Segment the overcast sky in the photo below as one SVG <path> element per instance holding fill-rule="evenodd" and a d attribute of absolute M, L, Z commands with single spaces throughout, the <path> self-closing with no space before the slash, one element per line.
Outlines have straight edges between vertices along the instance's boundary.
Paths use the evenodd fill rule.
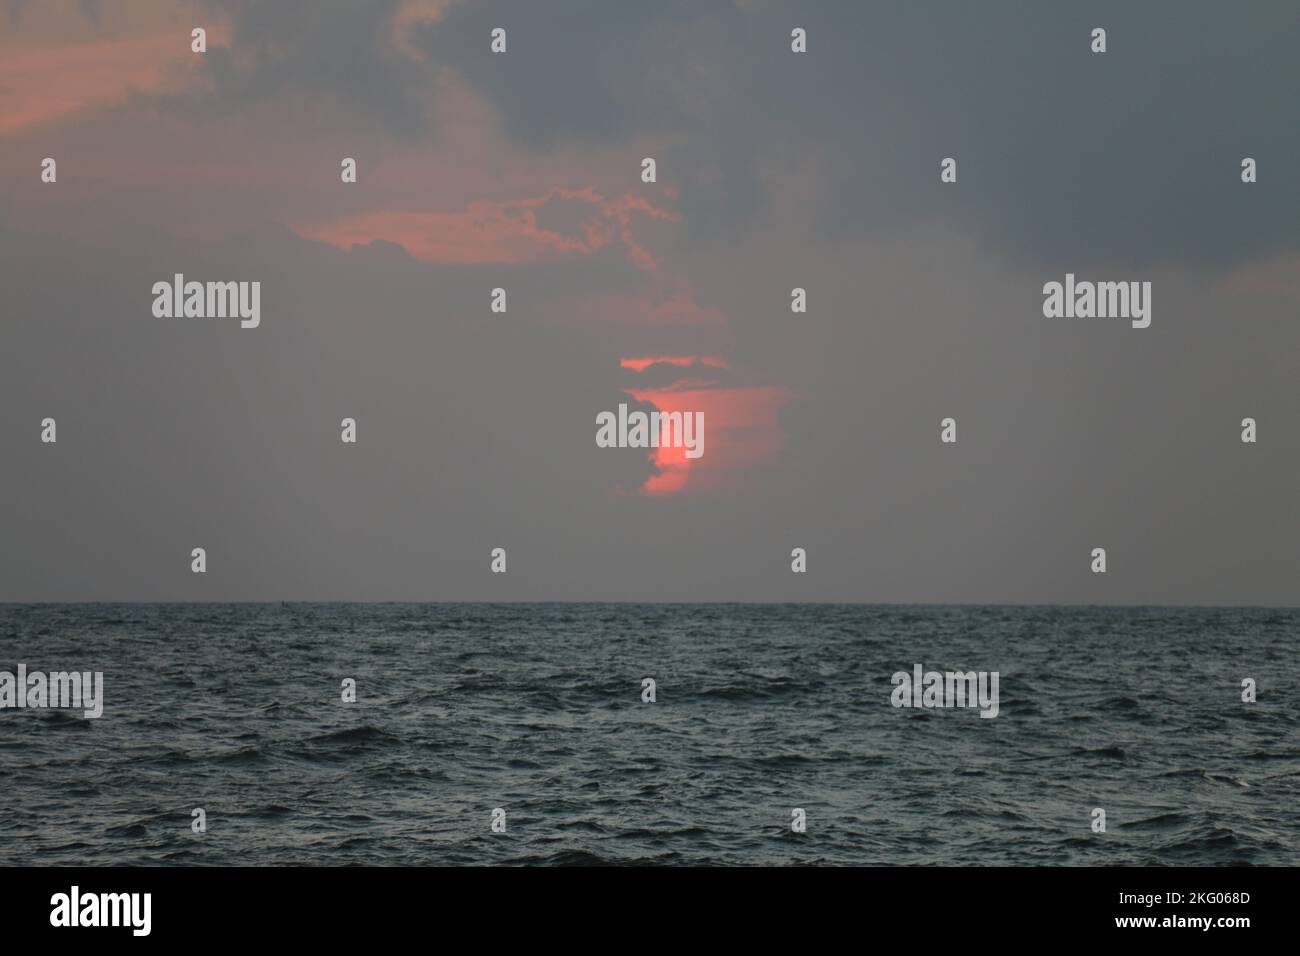
<path fill-rule="evenodd" d="M 1015 603 L 1300 604 L 1300 189 L 1297 185 L 1300 19 L 1294 2 L 988 3 L 561 2 L 7 3 L 0 22 L 0 600 L 814 600 Z M 596 415 L 620 405 L 705 412 L 704 457 L 596 447 Z M 1042 286 L 1070 272 L 1085 280 L 1152 282 L 1152 322 L 1044 318 Z M 152 286 L 180 272 L 188 279 L 261 282 L 261 321 L 154 317 Z M 940 443 L 940 419 L 957 419 L 957 444 Z M 1258 160 L 1258 183 L 1241 183 L 1241 158 Z M 357 419 L 357 444 L 340 442 L 341 418 Z M 790 572 L 793 547 L 808 550 L 808 573 Z M 1258 443 L 1241 443 L 1242 418 L 1258 420 Z M 207 549 L 208 573 L 190 572 L 192 548 Z M 507 574 L 489 572 L 494 547 L 507 549 Z M 806 28 L 808 53 L 790 52 L 792 28 Z M 944 157 L 958 160 L 958 182 L 939 182 Z M 1107 53 L 1090 52 L 1092 28 L 1107 29 Z M 793 287 L 807 289 L 808 312 L 790 312 Z M 342 158 L 356 158 L 358 182 L 340 182 Z M 508 312 L 489 311 L 494 287 L 507 289 Z M 1095 547 L 1107 549 L 1107 574 L 1089 571 Z M 641 182 L 642 158 L 657 159 L 657 183 Z M 507 53 L 489 51 L 494 27 L 507 30 Z M 43 418 L 57 420 L 57 444 L 41 443 Z M 191 29 L 202 26 L 209 51 L 191 53 Z M 43 158 L 57 160 L 57 183 L 41 182 Z"/>

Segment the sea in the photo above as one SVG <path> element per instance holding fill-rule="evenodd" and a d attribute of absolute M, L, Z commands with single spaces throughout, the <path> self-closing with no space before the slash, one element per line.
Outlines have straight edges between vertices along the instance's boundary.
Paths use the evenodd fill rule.
<path fill-rule="evenodd" d="M 0 865 L 723 865 L 727 866 L 1058 865 L 1295 865 L 1300 863 L 1300 714 L 1296 655 L 1300 609 L 917 606 L 794 604 L 276 604 L 0 604 L 0 670 L 103 672 L 103 716 L 64 709 L 0 708 Z M 893 674 L 926 670 L 998 672 L 1000 703 L 994 719 L 970 707 L 895 707 Z"/>

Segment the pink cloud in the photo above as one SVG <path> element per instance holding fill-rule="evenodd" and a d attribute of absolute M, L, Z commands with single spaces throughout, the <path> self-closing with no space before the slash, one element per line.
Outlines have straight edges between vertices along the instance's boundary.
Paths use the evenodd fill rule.
<path fill-rule="evenodd" d="M 659 357 L 625 358 L 620 360 L 620 367 L 640 373 L 652 365 L 659 364 L 667 364 L 677 367 L 688 367 L 696 364 L 719 368 L 727 368 L 726 360 L 717 356 L 661 356 Z"/>
<path fill-rule="evenodd" d="M 634 216 L 675 223 L 678 214 L 655 206 L 644 199 L 630 194 L 612 199 L 601 196 L 594 188 L 572 189 L 556 187 L 539 197 L 500 201 L 474 201 L 462 212 L 422 212 L 388 211 L 371 212 L 321 224 L 294 226 L 299 235 L 345 248 L 378 240 L 399 243 L 417 260 L 440 263 L 520 263 L 542 259 L 589 255 L 620 243 L 629 259 L 640 268 L 649 272 L 659 269 L 655 259 L 631 234 Z M 538 216 L 564 200 L 586 208 L 571 232 L 541 226 Z"/>
<path fill-rule="evenodd" d="M 25 8 L 17 22 L 9 21 L 0 33 L 0 136 L 59 120 L 80 112 L 120 104 L 133 92 L 161 92 L 175 86 L 177 75 L 201 65 L 201 55 L 192 52 L 190 32 L 194 17 L 180 9 L 164 11 L 171 24 L 159 25 L 155 12 L 145 8 L 137 15 L 143 22 L 133 25 L 132 16 L 127 16 L 115 35 L 96 36 L 77 15 L 54 6 Z M 229 42 L 226 24 L 205 20 L 209 49 Z"/>
<path fill-rule="evenodd" d="M 683 448 L 662 448 L 651 450 L 657 472 L 646 480 L 641 489 L 644 494 L 660 496 L 692 491 L 704 492 L 721 487 L 734 491 L 743 486 L 747 474 L 771 464 L 785 444 L 779 420 L 780 411 L 794 395 L 783 387 L 699 388 L 673 386 L 668 388 L 648 390 L 626 389 L 627 394 L 664 412 L 704 412 L 704 453 L 700 458 L 688 459 Z"/>

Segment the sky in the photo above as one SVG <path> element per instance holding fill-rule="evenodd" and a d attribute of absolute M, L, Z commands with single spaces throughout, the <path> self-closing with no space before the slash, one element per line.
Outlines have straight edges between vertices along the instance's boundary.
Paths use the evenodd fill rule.
<path fill-rule="evenodd" d="M 1300 327 L 1299 14 L 1293 2 L 1038 3 L 493 0 L 265 3 L 7 2 L 0 18 L 0 600 L 579 600 L 1300 605 Z M 1070 274 L 1092 281 L 1150 281 L 1153 322 L 1044 317 L 1042 285 Z M 597 415 L 623 404 L 645 411 L 703 411 L 706 453 L 596 446 Z M 262 322 L 154 316 L 152 286 L 179 273 L 198 281 L 260 281 Z M 357 420 L 357 443 L 340 442 L 342 418 Z M 1257 160 L 1258 182 L 1241 182 L 1242 157 Z M 940 420 L 957 420 L 957 442 L 940 442 Z M 192 548 L 207 550 L 207 573 L 191 573 Z M 806 549 L 807 573 L 791 572 L 791 549 Z M 1240 441 L 1244 417 L 1257 420 L 1258 442 Z M 507 573 L 490 571 L 492 549 L 506 549 Z M 791 52 L 793 28 L 807 30 L 807 53 Z M 944 158 L 957 159 L 957 182 L 940 182 Z M 343 158 L 356 159 L 357 182 L 340 181 Z M 807 312 L 791 312 L 793 288 L 807 290 Z M 40 441 L 44 418 L 57 421 L 57 443 Z M 490 51 L 492 29 L 506 30 L 506 53 Z M 1096 547 L 1107 549 L 1107 573 L 1091 572 Z M 191 51 L 193 28 L 207 31 L 207 52 Z M 1106 29 L 1107 52 L 1091 52 L 1095 27 Z M 44 158 L 57 160 L 57 181 L 41 181 Z M 494 288 L 508 293 L 505 313 L 490 310 Z M 643 158 L 656 159 L 656 182 L 642 182 Z"/>

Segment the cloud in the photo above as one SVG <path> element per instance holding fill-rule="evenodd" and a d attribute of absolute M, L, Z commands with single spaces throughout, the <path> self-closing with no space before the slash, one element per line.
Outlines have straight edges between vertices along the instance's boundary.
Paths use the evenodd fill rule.
<path fill-rule="evenodd" d="M 1296 452 L 1285 431 L 1300 415 L 1294 388 L 1295 184 L 1282 165 L 1297 153 L 1284 90 L 1294 87 L 1294 15 L 1271 3 L 1231 10 L 1162 2 L 1071 11 L 1023 4 L 792 5 L 392 3 L 365 8 L 234 4 L 195 8 L 105 4 L 97 20 L 43 4 L 23 9 L 9 86 L 31 98 L 63 63 L 69 110 L 38 103 L 0 149 L 0 434 L 11 435 L 0 493 L 25 505 L 0 517 L 0 597 L 990 600 L 1294 603 Z M 707 453 L 699 462 L 594 447 L 595 415 L 620 403 L 706 412 Z M 174 274 L 264 282 L 263 326 L 254 332 L 149 315 L 150 285 Z M 1043 320 L 1039 289 L 1065 273 L 1154 282 L 1152 329 Z M 128 41 L 178 32 L 184 51 L 193 18 L 229 24 L 228 39 L 201 60 L 141 47 L 136 81 Z M 197 538 L 209 543 L 210 577 L 196 581 L 184 559 Z M 1109 547 L 1113 571 L 1102 582 L 1082 570 L 1092 545 Z M 510 548 L 509 577 L 487 575 L 485 555 L 495 545 Z M 1110 54 L 1085 51 L 1094 16 L 1110 29 Z M 57 448 L 33 440 L 44 415 L 60 420 Z M 1247 153 L 1260 161 L 1260 183 L 1240 184 L 1237 163 Z M 808 27 L 810 54 L 789 53 L 791 23 Z M 487 30 L 507 26 L 511 53 L 492 56 Z M 813 572 L 791 576 L 788 553 L 807 546 Z M 59 184 L 39 183 L 39 157 L 58 156 Z M 938 159 L 959 158 L 959 183 L 938 183 Z M 344 414 L 360 422 L 355 449 L 337 441 Z M 1242 446 L 1237 423 L 1257 418 L 1262 442 Z M 488 313 L 490 289 L 508 288 L 509 314 Z M 959 444 L 938 442 L 938 421 L 957 417 Z M 639 161 L 655 155 L 661 182 L 639 183 Z M 339 183 L 341 157 L 358 158 L 359 182 Z M 68 49 L 113 49 L 101 68 Z M 808 289 L 809 312 L 789 311 L 793 286 Z"/>
<path fill-rule="evenodd" d="M 432 67 L 408 56 L 395 40 L 417 23 L 436 23 L 436 15 L 421 16 L 418 7 L 392 0 L 359 4 L 338 0 L 287 0 L 269 4 L 245 0 L 212 0 L 200 5 L 208 15 L 230 23 L 229 43 L 210 45 L 197 70 L 174 90 L 152 96 L 149 104 L 158 110 L 201 111 L 206 114 L 237 112 L 274 97 L 297 97 L 313 104 L 313 110 L 336 109 L 411 142 L 427 136 L 432 124 Z"/>
<path fill-rule="evenodd" d="M 422 37 L 423 47 L 492 98 L 512 132 L 524 143 L 540 147 L 570 137 L 609 142 L 657 133 L 661 141 L 661 179 L 680 185 L 687 226 L 700 238 L 733 239 L 767 209 L 766 174 L 773 158 L 792 150 L 817 155 L 817 166 L 774 187 L 807 192 L 822 241 L 845 235 L 880 234 L 937 220 L 980 234 L 1034 265 L 1124 263 L 1139 267 L 1178 263 L 1219 269 L 1296 246 L 1300 186 L 1285 165 L 1300 151 L 1300 131 L 1283 104 L 1300 82 L 1300 24 L 1287 0 L 1238 6 L 1182 0 L 1092 5 L 1085 14 L 1007 2 L 974 5 L 924 2 L 879 8 L 860 3 L 755 3 L 747 7 L 696 4 L 640 5 L 584 4 L 527 6 L 499 1 L 457 7 Z M 1245 190 L 1237 177 L 1242 156 L 1254 156 L 1270 174 Z M 509 54 L 483 55 L 489 24 L 511 30 Z M 941 186 L 938 162 L 949 155 L 959 160 L 959 184 Z M 788 34 L 795 23 L 808 29 L 809 53 L 791 54 Z M 1107 54 L 1090 53 L 1090 30 L 1103 23 L 1110 32 Z"/>
<path fill-rule="evenodd" d="M 36 5 L 10 5 L 6 29 L 0 33 L 0 137 L 71 118 L 84 111 L 101 109 L 125 102 L 132 95 L 161 94 L 198 63 L 190 48 L 191 18 L 180 5 L 148 9 L 137 3 L 115 4 L 112 17 L 105 17 L 99 4 L 44 3 Z M 209 32 L 213 42 L 222 42 L 223 25 L 214 21 Z"/>
<path fill-rule="evenodd" d="M 789 390 L 781 387 L 728 387 L 716 382 L 697 382 L 686 379 L 661 388 L 644 386 L 627 388 L 628 395 L 662 412 L 703 416 L 703 455 L 693 459 L 687 457 L 684 448 L 662 447 L 652 453 L 657 472 L 646 479 L 642 490 L 653 496 L 685 493 L 737 495 L 753 493 L 754 477 L 771 468 L 786 439 L 780 425 L 780 412 L 792 396 Z"/>
<path fill-rule="evenodd" d="M 428 262 L 451 263 L 519 263 L 533 260 L 592 254 L 618 243 L 636 267 L 653 272 L 657 267 L 652 255 L 633 236 L 632 220 L 639 216 L 671 222 L 678 216 L 631 194 L 608 200 L 591 188 L 579 190 L 555 188 L 542 197 L 505 201 L 477 201 L 464 211 L 452 213 L 390 211 L 373 212 L 333 222 L 298 227 L 299 234 L 345 248 L 382 239 L 402 245 L 413 258 Z M 552 207 L 566 202 L 581 208 L 567 231 L 540 225 Z"/>

